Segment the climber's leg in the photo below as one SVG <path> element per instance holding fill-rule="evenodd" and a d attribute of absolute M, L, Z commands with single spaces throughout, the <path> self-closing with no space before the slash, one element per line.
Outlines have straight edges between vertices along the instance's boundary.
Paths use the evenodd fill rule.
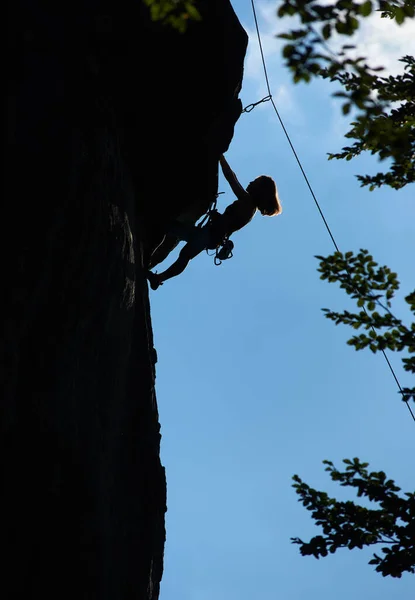
<path fill-rule="evenodd" d="M 163 272 L 159 274 L 148 272 L 147 276 L 150 283 L 150 287 L 154 290 L 164 283 L 166 280 L 181 274 L 185 269 L 190 261 L 207 247 L 209 242 L 209 233 L 207 228 L 200 228 L 194 236 L 192 236 L 192 240 L 185 245 L 180 252 L 176 261 L 168 268 Z"/>

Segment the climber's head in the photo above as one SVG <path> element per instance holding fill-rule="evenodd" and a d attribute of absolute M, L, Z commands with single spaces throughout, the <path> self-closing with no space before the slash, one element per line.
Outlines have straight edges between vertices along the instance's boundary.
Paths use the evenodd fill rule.
<path fill-rule="evenodd" d="M 251 196 L 262 215 L 270 216 L 274 216 L 278 215 L 282 212 L 282 208 L 278 194 L 277 188 L 274 180 L 268 176 L 263 175 L 258 177 L 247 185 L 247 190 L 250 195 Z"/>

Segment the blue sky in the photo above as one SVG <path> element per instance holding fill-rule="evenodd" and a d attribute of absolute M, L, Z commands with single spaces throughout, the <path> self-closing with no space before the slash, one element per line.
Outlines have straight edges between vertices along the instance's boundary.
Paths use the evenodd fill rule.
<path fill-rule="evenodd" d="M 406 492 L 414 489 L 415 424 L 397 394 L 396 386 L 382 356 L 355 351 L 345 344 L 351 332 L 324 319 L 322 306 L 339 310 L 352 307 L 345 295 L 333 285 L 319 280 L 315 255 L 332 253 L 331 242 L 269 102 L 240 117 L 227 158 L 243 185 L 262 173 L 275 177 L 284 208 L 283 215 L 270 220 L 257 215 L 248 227 L 234 235 L 235 257 L 218 268 L 205 253 L 196 258 L 182 275 L 151 293 L 154 334 L 159 361 L 157 367 L 157 392 L 162 432 L 162 461 L 166 468 L 168 487 L 167 538 L 161 600 L 349 599 L 366 600 L 414 599 L 414 577 L 408 575 L 399 580 L 383 578 L 367 565 L 371 552 L 344 550 L 322 560 L 301 557 L 290 536 L 309 537 L 317 532 L 307 511 L 298 503 L 290 480 L 296 472 L 309 484 L 338 496 L 346 494 L 329 481 L 320 462 L 327 457 L 339 465 L 342 458 L 360 456 L 375 470 L 384 469 Z M 378 171 L 376 161 L 368 156 L 352 162 L 327 161 L 326 152 L 340 150 L 347 125 L 326 83 L 293 86 L 279 56 L 280 44 L 272 35 L 282 28 L 275 15 L 276 3 L 257 3 L 257 9 L 274 99 L 341 250 L 368 248 L 380 264 L 386 264 L 399 274 L 401 285 L 393 311 L 406 319 L 411 318 L 402 298 L 413 289 L 415 276 L 415 206 L 413 189 L 369 191 L 360 188 L 354 174 Z M 359 40 L 367 50 L 393 70 L 393 53 L 414 53 L 414 22 L 396 35 L 376 24 L 366 26 Z M 266 95 L 255 37 L 250 38 L 241 98 L 245 106 Z M 247 32 L 255 33 L 249 0 L 232 3 Z M 235 199 L 223 178 L 220 182 L 220 210 Z M 412 385 L 409 374 L 403 372 L 398 354 L 390 357 L 403 386 Z"/>

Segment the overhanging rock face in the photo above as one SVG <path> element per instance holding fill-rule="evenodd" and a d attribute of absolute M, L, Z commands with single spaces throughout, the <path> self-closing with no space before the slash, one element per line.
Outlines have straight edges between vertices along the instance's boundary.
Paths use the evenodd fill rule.
<path fill-rule="evenodd" d="M 237 115 L 237 96 L 241 85 L 247 38 L 227 0 L 201 1 L 202 23 L 193 23 L 184 36 L 150 22 L 141 2 L 74 2 L 62 7 L 47 1 L 15 0 L 9 7 L 9 41 L 11 61 L 8 76 L 8 160 L 5 174 L 7 194 L 2 220 L 8 252 L 3 258 L 3 292 L 6 299 L 2 345 L 2 542 L 5 558 L 2 598 L 21 598 L 106 600 L 157 599 L 163 566 L 165 494 L 165 475 L 159 459 L 160 432 L 154 388 L 155 374 L 153 342 L 145 271 L 150 253 L 166 230 L 168 220 L 189 210 L 202 215 L 216 192 L 218 157 L 230 144 Z"/>

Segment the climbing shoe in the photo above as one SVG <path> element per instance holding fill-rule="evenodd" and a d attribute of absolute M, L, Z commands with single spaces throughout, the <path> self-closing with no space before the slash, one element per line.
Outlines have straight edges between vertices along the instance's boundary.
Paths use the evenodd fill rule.
<path fill-rule="evenodd" d="M 159 279 L 158 275 L 149 271 L 147 273 L 147 278 L 149 281 L 150 286 L 152 290 L 157 290 L 159 286 L 163 284 Z"/>

